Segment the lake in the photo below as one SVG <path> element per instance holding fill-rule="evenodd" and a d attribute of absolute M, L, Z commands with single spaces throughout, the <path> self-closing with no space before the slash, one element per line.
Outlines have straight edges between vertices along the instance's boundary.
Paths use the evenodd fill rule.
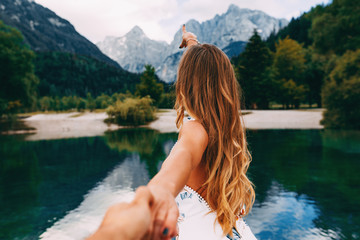
<path fill-rule="evenodd" d="M 0 239 L 82 239 L 96 229 L 106 208 L 119 201 L 130 201 L 137 186 L 146 184 L 158 170 L 177 139 L 177 133 L 161 134 L 151 129 L 126 129 L 107 133 L 103 136 L 45 141 L 25 141 L 25 136 L 0 136 Z M 259 239 L 320 239 L 360 239 L 360 132 L 319 130 L 253 130 L 248 132 L 249 147 L 254 157 L 249 170 L 249 176 L 256 186 L 256 201 L 251 214 L 245 219 Z"/>

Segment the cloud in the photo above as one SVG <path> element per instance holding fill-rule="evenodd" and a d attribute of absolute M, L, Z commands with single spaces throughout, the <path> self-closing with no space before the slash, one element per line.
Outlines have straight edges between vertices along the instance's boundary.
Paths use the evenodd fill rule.
<path fill-rule="evenodd" d="M 75 26 L 76 30 L 94 42 L 103 40 L 105 36 L 111 35 L 116 36 L 121 36 L 125 34 L 136 25 L 140 26 L 146 34 L 156 39 L 164 39 L 168 40 L 168 35 L 161 30 L 159 22 L 164 19 L 171 18 L 176 10 L 178 5 L 176 0 L 154 0 L 150 1 L 146 0 L 95 0 L 64 0 L 60 1 L 56 0 L 36 0 L 37 3 L 49 8 L 61 17 L 67 19 Z"/>
<path fill-rule="evenodd" d="M 223 14 L 231 3 L 243 8 L 247 8 L 261 10 L 272 16 L 279 18 L 287 18 L 289 21 L 291 17 L 298 16 L 303 12 L 308 11 L 312 6 L 323 3 L 328 4 L 331 0 L 289 0 L 285 1 L 281 0 L 224 0 L 220 1 L 216 0 L 122 0 L 61 0 L 36 0 L 34 1 L 52 10 L 61 17 L 67 19 L 74 25 L 78 32 L 94 42 L 102 41 L 107 36 L 122 36 L 132 29 L 136 24 L 143 29 L 147 36 L 153 39 L 160 40 L 171 41 L 175 33 L 181 25 L 191 19 L 195 19 L 201 22 L 212 18 L 217 14 Z"/>

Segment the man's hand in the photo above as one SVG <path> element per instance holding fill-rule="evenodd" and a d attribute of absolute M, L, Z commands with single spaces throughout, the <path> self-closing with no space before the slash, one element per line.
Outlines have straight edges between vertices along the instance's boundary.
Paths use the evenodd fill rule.
<path fill-rule="evenodd" d="M 147 233 L 149 229 L 153 217 L 152 214 L 152 207 L 154 199 L 150 191 L 147 187 L 139 187 L 136 192 L 134 200 L 130 203 L 123 203 L 117 204 L 109 208 L 99 228 L 88 240 L 138 240 L 147 238 Z"/>

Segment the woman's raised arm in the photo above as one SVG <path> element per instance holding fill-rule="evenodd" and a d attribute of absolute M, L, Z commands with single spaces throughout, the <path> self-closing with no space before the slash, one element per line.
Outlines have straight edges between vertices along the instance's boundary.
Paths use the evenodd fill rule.
<path fill-rule="evenodd" d="M 195 45 L 199 43 L 195 34 L 191 32 L 187 32 L 186 30 L 185 23 L 182 28 L 182 42 L 179 47 L 180 48 L 187 47 L 191 47 L 189 46 Z"/>

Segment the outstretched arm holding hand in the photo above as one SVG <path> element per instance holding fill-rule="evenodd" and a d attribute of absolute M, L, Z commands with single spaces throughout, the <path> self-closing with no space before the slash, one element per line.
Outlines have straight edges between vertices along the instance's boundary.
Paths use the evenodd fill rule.
<path fill-rule="evenodd" d="M 207 133 L 201 124 L 195 120 L 187 122 L 181 127 L 178 140 L 163 164 L 161 169 L 157 175 L 149 182 L 148 186 L 154 197 L 154 217 L 152 229 L 150 230 L 152 239 L 170 239 L 178 234 L 176 226 L 177 220 L 179 214 L 175 198 L 187 182 L 191 172 L 200 164 L 204 150 L 205 151 L 208 141 Z"/>

